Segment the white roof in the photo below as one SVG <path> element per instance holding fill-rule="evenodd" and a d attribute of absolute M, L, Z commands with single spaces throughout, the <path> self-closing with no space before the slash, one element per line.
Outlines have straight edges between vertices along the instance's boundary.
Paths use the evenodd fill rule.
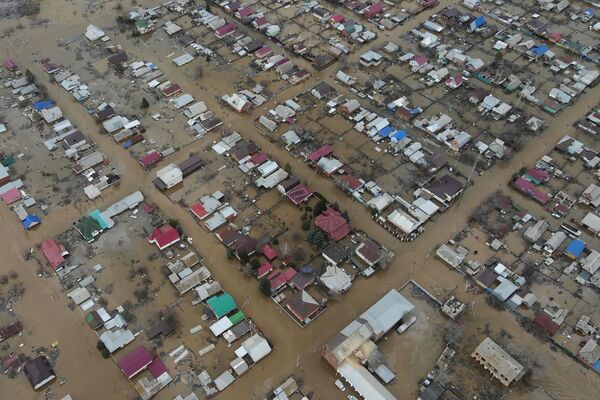
<path fill-rule="evenodd" d="M 367 205 L 372 208 L 377 210 L 379 212 L 383 211 L 387 207 L 394 202 L 394 198 L 390 195 L 388 193 L 384 193 L 379 196 L 373 198 L 367 202 Z"/>
<path fill-rule="evenodd" d="M 493 291 L 496 296 L 502 301 L 506 301 L 518 288 L 516 285 L 509 280 L 499 275 L 498 279 L 501 283 Z"/>
<path fill-rule="evenodd" d="M 320 281 L 331 291 L 335 293 L 343 292 L 349 289 L 352 286 L 351 277 L 342 269 L 332 265 L 328 265 L 325 270 L 325 271 L 320 277 Z"/>
<path fill-rule="evenodd" d="M 273 188 L 281 182 L 288 177 L 288 173 L 283 169 L 280 168 L 275 172 L 265 177 L 258 178 L 254 183 L 259 187 L 264 187 L 268 189 Z"/>
<path fill-rule="evenodd" d="M 198 115 L 207 111 L 207 109 L 206 105 L 202 100 L 191 105 L 184 110 L 184 115 L 188 118 L 192 118 Z"/>
<path fill-rule="evenodd" d="M 439 209 L 439 208 L 435 203 L 430 200 L 427 200 L 421 197 L 420 197 L 414 201 L 413 205 L 425 213 L 430 216 L 436 213 Z"/>
<path fill-rule="evenodd" d="M 177 109 L 179 109 L 193 102 L 194 100 L 193 96 L 189 94 L 183 94 L 172 100 L 172 101 L 176 108 Z"/>
<path fill-rule="evenodd" d="M 85 35 L 87 39 L 91 41 L 95 41 L 103 37 L 105 34 L 101 29 L 94 25 L 89 25 L 87 28 Z"/>
<path fill-rule="evenodd" d="M 365 368 L 352 359 L 347 359 L 337 368 L 337 373 L 341 375 L 356 391 L 360 396 L 366 400 L 394 400 L 397 398 L 390 392 Z"/>
<path fill-rule="evenodd" d="M 403 211 L 399 210 L 395 210 L 387 217 L 388 221 L 394 225 L 407 234 L 412 232 L 420 225 L 419 222 L 414 219 L 407 214 Z"/>
<path fill-rule="evenodd" d="M 53 107 L 41 110 L 40 114 L 41 114 L 42 117 L 47 123 L 51 123 L 56 121 L 60 119 L 63 115 L 61 109 L 57 106 L 53 106 Z"/>
<path fill-rule="evenodd" d="M 1 164 L 0 165 L 0 178 L 2 179 L 6 178 L 10 176 L 9 168 Z"/>
<path fill-rule="evenodd" d="M 590 254 L 582 260 L 582 264 L 583 264 L 582 268 L 586 271 L 593 275 L 599 268 L 600 270 L 600 254 L 599 252 L 595 250 L 591 250 Z"/>
<path fill-rule="evenodd" d="M 343 166 L 343 163 L 336 159 L 335 158 L 321 157 L 317 163 L 317 164 L 325 173 L 330 174 L 334 172 Z"/>
<path fill-rule="evenodd" d="M 181 170 L 176 164 L 170 164 L 157 171 L 156 175 L 163 183 L 169 187 L 181 181 L 182 181 L 182 174 Z"/>
<path fill-rule="evenodd" d="M 300 139 L 298 135 L 292 129 L 281 136 L 282 140 L 287 144 L 296 144 L 300 142 Z"/>
<path fill-rule="evenodd" d="M 127 118 L 120 116 L 117 115 L 103 122 L 102 124 L 107 133 L 111 133 L 117 130 L 122 128 L 125 124 L 129 122 Z"/>
<path fill-rule="evenodd" d="M 507 114 L 512 108 L 513 107 L 506 103 L 500 103 L 500 104 L 493 108 L 493 111 L 498 114 L 503 116 Z"/>
<path fill-rule="evenodd" d="M 71 123 L 68 119 L 66 119 L 64 120 L 59 122 L 53 125 L 53 131 L 57 133 L 63 131 L 67 129 L 72 129 L 73 127 Z"/>
<path fill-rule="evenodd" d="M 228 387 L 231 383 L 233 383 L 235 379 L 234 377 L 229 370 L 227 370 L 224 372 L 214 380 L 214 383 L 218 390 L 221 391 Z"/>
<path fill-rule="evenodd" d="M 565 232 L 561 231 L 558 231 L 553 233 L 551 237 L 546 241 L 545 245 L 553 250 L 555 250 L 566 240 L 567 236 Z"/>
<path fill-rule="evenodd" d="M 256 363 L 267 355 L 271 352 L 271 348 L 266 339 L 259 335 L 260 334 L 255 334 L 242 343 L 242 346 L 246 351 L 252 360 Z"/>
<path fill-rule="evenodd" d="M 136 191 L 117 202 L 108 207 L 104 212 L 110 217 L 117 215 L 129 209 L 134 209 L 140 202 L 144 201 L 144 197 L 141 191 Z"/>
<path fill-rule="evenodd" d="M 21 179 L 18 179 L 13 181 L 9 182 L 2 186 L 0 186 L 0 195 L 4 194 L 4 193 L 13 188 L 17 188 L 18 189 L 22 187 L 23 183 Z"/>
<path fill-rule="evenodd" d="M 67 296 L 72 299 L 75 304 L 78 305 L 82 303 L 86 300 L 90 298 L 91 296 L 89 292 L 86 288 L 80 287 L 79 287 L 70 292 L 69 292 Z"/>
<path fill-rule="evenodd" d="M 224 333 L 226 331 L 233 326 L 233 325 L 227 316 L 224 316 L 216 322 L 209 327 L 209 328 L 213 334 L 217 337 Z"/>
<path fill-rule="evenodd" d="M 596 232 L 600 231 L 600 217 L 590 212 L 582 219 L 581 223 L 585 226 Z"/>
<path fill-rule="evenodd" d="M 415 307 L 403 296 L 396 290 L 391 290 L 361 315 L 360 318 L 368 322 L 372 329 L 376 337 L 379 337 L 387 332 L 396 324 L 408 313 Z"/>
<path fill-rule="evenodd" d="M 227 222 L 225 218 L 219 213 L 215 213 L 212 217 L 207 220 L 206 220 L 205 224 L 209 231 L 213 231 L 221 226 Z"/>
<path fill-rule="evenodd" d="M 121 348 L 125 347 L 128 343 L 132 342 L 135 338 L 134 334 L 129 330 L 122 330 L 118 329 L 114 331 L 107 331 L 100 335 L 99 339 L 101 340 L 109 352 L 112 353 Z"/>
<path fill-rule="evenodd" d="M 277 162 L 270 160 L 266 162 L 257 167 L 257 171 L 264 177 L 272 173 L 278 169 L 278 165 Z"/>
<path fill-rule="evenodd" d="M 177 65 L 178 66 L 182 66 L 194 60 L 194 57 L 188 53 L 184 53 L 184 54 L 180 56 L 173 59 L 173 63 Z"/>

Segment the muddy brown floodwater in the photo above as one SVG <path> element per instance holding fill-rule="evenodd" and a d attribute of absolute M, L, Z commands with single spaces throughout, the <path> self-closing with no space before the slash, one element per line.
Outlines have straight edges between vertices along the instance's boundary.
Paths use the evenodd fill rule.
<path fill-rule="evenodd" d="M 524 331 L 510 313 L 495 310 L 485 304 L 483 297 L 464 292 L 465 282 L 460 275 L 449 270 L 430 255 L 432 249 L 449 238 L 458 228 L 464 226 L 473 210 L 494 192 L 505 187 L 512 174 L 523 166 L 532 164 L 562 136 L 570 125 L 599 102 L 600 88 L 589 89 L 576 103 L 557 117 L 545 116 L 549 128 L 542 137 L 532 139 L 509 161 L 496 166 L 474 181 L 450 211 L 440 216 L 416 241 L 409 244 L 400 243 L 372 221 L 366 209 L 345 196 L 329 181 L 312 173 L 307 166 L 296 162 L 287 152 L 272 144 L 250 124 L 260 111 L 244 116 L 223 111 L 214 96 L 232 91 L 231 82 L 224 82 L 218 70 L 205 71 L 202 82 L 194 82 L 168 60 L 159 57 L 149 48 L 138 47 L 115 33 L 116 39 L 129 52 L 143 58 L 146 51 L 171 80 L 179 82 L 185 91 L 204 101 L 234 128 L 267 150 L 280 162 L 295 165 L 295 174 L 305 180 L 311 179 L 311 189 L 325 194 L 349 211 L 354 223 L 397 254 L 392 266 L 369 279 L 356 283 L 350 292 L 331 304 L 328 311 L 302 331 L 257 290 L 256 282 L 237 272 L 237 267 L 225 258 L 225 252 L 213 236 L 206 233 L 183 210 L 153 188 L 150 175 L 145 174 L 127 151 L 115 145 L 112 139 L 98 134 L 98 128 L 81 107 L 57 85 L 47 84 L 49 93 L 70 120 L 95 140 L 101 149 L 122 173 L 122 182 L 95 202 L 81 206 L 69 205 L 47 216 L 39 228 L 26 234 L 6 207 L 0 207 L 0 233 L 1 275 L 15 269 L 26 288 L 25 297 L 16 304 L 15 311 L 25 327 L 25 335 L 11 342 L 26 354 L 31 348 L 59 342 L 60 354 L 56 367 L 58 376 L 67 380 L 63 387 L 53 383 L 52 390 L 61 396 L 70 392 L 74 399 L 133 399 L 135 392 L 111 360 L 103 360 L 95 348 L 96 336 L 85 324 L 81 314 L 68 308 L 67 299 L 57 279 L 37 277 L 37 264 L 23 260 L 26 252 L 44 239 L 63 232 L 84 212 L 93 207 L 101 208 L 136 190 L 142 190 L 150 202 L 157 204 L 167 216 L 179 219 L 204 256 L 214 276 L 238 299 L 248 299 L 248 312 L 274 343 L 274 352 L 216 398 L 225 399 L 258 399 L 286 376 L 293 373 L 303 378 L 307 389 L 314 391 L 319 399 L 345 399 L 333 384 L 334 372 L 319 356 L 319 348 L 350 320 L 388 290 L 413 278 L 434 293 L 447 293 L 448 288 L 458 288 L 459 297 L 474 306 L 474 311 L 465 320 L 465 337 L 481 338 L 487 323 L 496 334 L 501 328 L 512 336 L 512 341 L 525 350 L 536 366 L 529 381 L 534 386 L 542 386 L 558 399 L 577 400 L 596 399 L 600 390 L 600 378 L 562 353 L 551 351 L 548 345 Z M 81 35 L 89 23 L 105 26 L 113 23 L 118 12 L 113 7 L 118 2 L 106 1 L 102 9 L 83 18 L 84 5 L 93 2 L 53 0 L 43 2 L 39 17 L 49 20 L 43 25 L 27 20 L 0 20 L 0 32 L 20 22 L 24 27 L 1 39 L 0 58 L 10 57 L 39 77 L 44 76 L 39 64 L 39 59 L 60 54 L 57 43 Z M 0 399 L 38 399 L 42 395 L 31 390 L 24 375 L 12 380 L 0 376 Z M 409 21 L 408 25 L 380 36 L 397 38 L 437 10 L 430 10 Z M 314 76 L 296 92 L 304 90 L 320 79 L 332 81 L 335 67 Z M 423 377 L 432 366 L 413 366 L 396 363 L 397 379 L 403 379 L 403 370 L 419 368 Z M 399 399 L 415 398 L 418 382 L 403 384 L 405 392 L 397 393 Z M 518 388 L 509 393 L 509 398 L 523 400 L 532 398 L 526 390 Z M 201 91 L 199 83 L 211 82 L 216 93 Z M 173 390 L 158 393 L 156 400 L 172 399 Z M 291 96 L 287 92 L 274 98 L 273 103 Z M 120 1 L 125 11 L 130 2 Z M 188 149 L 200 149 L 200 144 L 193 144 Z M 458 0 L 441 2 L 445 6 Z M 425 346 L 414 351 L 428 351 Z M 462 349 L 470 354 L 472 348 Z"/>

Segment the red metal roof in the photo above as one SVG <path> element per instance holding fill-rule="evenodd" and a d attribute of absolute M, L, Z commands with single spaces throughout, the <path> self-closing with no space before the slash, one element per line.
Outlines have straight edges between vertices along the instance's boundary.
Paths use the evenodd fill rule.
<path fill-rule="evenodd" d="M 223 36 L 233 32 L 236 28 L 236 24 L 229 22 L 216 30 L 215 33 L 217 37 L 223 37 Z"/>
<path fill-rule="evenodd" d="M 353 191 L 358 190 L 363 184 L 356 178 L 352 175 L 351 174 L 347 174 L 343 176 L 342 175 L 341 179 L 345 186 L 349 189 Z"/>
<path fill-rule="evenodd" d="M 288 57 L 285 57 L 275 63 L 276 66 L 279 66 L 284 64 L 291 61 L 290 60 Z"/>
<path fill-rule="evenodd" d="M 150 365 L 153 361 L 151 353 L 147 350 L 144 347 L 140 346 L 129 353 L 118 361 L 118 365 L 121 370 L 128 379 L 130 379 Z"/>
<path fill-rule="evenodd" d="M 255 55 L 259 58 L 263 58 L 271 54 L 272 53 L 272 49 L 269 47 L 262 47 L 255 52 Z"/>
<path fill-rule="evenodd" d="M 277 256 L 278 255 L 275 249 L 274 249 L 268 244 L 266 244 L 262 246 L 261 251 L 264 256 L 270 261 L 274 260 Z"/>
<path fill-rule="evenodd" d="M 345 17 L 341 14 L 335 14 L 330 17 L 330 20 L 336 23 L 340 23 L 344 21 L 345 19 Z"/>
<path fill-rule="evenodd" d="M 331 208 L 329 208 L 315 218 L 315 225 L 327 234 L 330 240 L 339 241 L 349 234 L 350 229 L 345 218 L 337 211 Z"/>
<path fill-rule="evenodd" d="M 155 150 L 151 150 L 143 156 L 138 160 L 143 167 L 148 167 L 154 164 L 159 161 L 162 157 L 161 153 Z"/>
<path fill-rule="evenodd" d="M 305 201 L 312 196 L 313 192 L 309 188 L 303 184 L 299 184 L 287 191 L 286 195 L 291 202 L 295 205 L 298 205 Z"/>
<path fill-rule="evenodd" d="M 525 194 L 529 196 L 543 205 L 544 205 L 550 201 L 550 196 L 544 193 L 537 189 L 535 185 L 531 182 L 520 177 L 514 181 L 515 187 L 520 191 Z"/>
<path fill-rule="evenodd" d="M 544 312 L 539 312 L 534 319 L 534 323 L 543 329 L 552 336 L 559 330 L 560 326 L 556 324 L 548 314 Z"/>
<path fill-rule="evenodd" d="M 165 225 L 159 228 L 155 228 L 152 232 L 148 237 L 148 241 L 151 243 L 155 243 L 161 251 L 162 250 L 179 241 L 180 237 L 179 232 L 175 228 L 170 225 Z"/>
<path fill-rule="evenodd" d="M 11 188 L 2 194 L 1 197 L 5 204 L 9 205 L 15 202 L 20 199 L 21 199 L 22 196 L 20 191 L 16 188 Z"/>
<path fill-rule="evenodd" d="M 163 90 L 162 93 L 164 96 L 169 97 L 178 93 L 181 91 L 181 87 L 177 84 L 173 84 Z"/>
<path fill-rule="evenodd" d="M 416 55 L 413 57 L 411 61 L 418 66 L 420 66 L 424 65 L 428 63 L 428 57 L 422 54 L 418 55 Z"/>
<path fill-rule="evenodd" d="M 253 155 L 250 160 L 255 166 L 258 166 L 264 163 L 269 160 L 268 155 L 264 153 L 259 153 L 254 155 Z"/>
<path fill-rule="evenodd" d="M 311 161 L 315 162 L 319 160 L 322 156 L 323 157 L 327 156 L 333 153 L 333 149 L 331 145 L 329 144 L 325 144 L 325 145 L 309 154 L 308 157 Z"/>
<path fill-rule="evenodd" d="M 167 372 L 167 370 L 164 364 L 160 358 L 156 357 L 148 366 L 148 369 L 154 378 L 159 378 L 162 374 Z"/>
<path fill-rule="evenodd" d="M 190 207 L 191 212 L 198 218 L 202 220 L 209 214 L 201 203 L 197 202 Z"/>
<path fill-rule="evenodd" d="M 240 9 L 236 12 L 239 17 L 241 18 L 250 16 L 253 12 L 252 8 L 249 6 L 247 6 Z"/>
<path fill-rule="evenodd" d="M 261 279 L 273 270 L 273 268 L 274 268 L 272 264 L 268 262 L 264 262 L 266 263 L 261 264 L 257 270 L 256 269 L 256 274 L 258 279 Z"/>
<path fill-rule="evenodd" d="M 18 67 L 18 66 L 13 60 L 7 59 L 9 60 L 4 61 L 3 66 L 10 71 L 13 71 L 17 69 Z"/>
<path fill-rule="evenodd" d="M 298 273 L 293 267 L 288 267 L 287 269 L 271 278 L 270 279 L 271 286 L 271 290 L 276 290 L 282 287 L 291 279 Z"/>
<path fill-rule="evenodd" d="M 266 17 L 259 17 L 254 20 L 254 25 L 259 28 L 260 28 L 266 25 L 271 25 Z"/>
<path fill-rule="evenodd" d="M 48 73 L 51 74 L 61 69 L 60 68 L 55 64 L 50 62 L 46 62 L 42 64 L 43 69 Z"/>
<path fill-rule="evenodd" d="M 547 171 L 536 168 L 529 168 L 526 173 L 528 176 L 539 182 L 542 182 L 546 180 L 549 176 L 548 172 Z"/>
<path fill-rule="evenodd" d="M 63 251 L 60 245 L 56 240 L 52 239 L 47 239 L 42 242 L 40 246 L 42 252 L 50 264 L 52 268 L 56 271 L 57 269 L 65 260 L 62 254 Z"/>
<path fill-rule="evenodd" d="M 378 14 L 382 12 L 384 7 L 384 3 L 380 2 L 379 3 L 373 4 L 368 7 L 364 12 L 364 15 L 369 16 L 373 16 Z"/>

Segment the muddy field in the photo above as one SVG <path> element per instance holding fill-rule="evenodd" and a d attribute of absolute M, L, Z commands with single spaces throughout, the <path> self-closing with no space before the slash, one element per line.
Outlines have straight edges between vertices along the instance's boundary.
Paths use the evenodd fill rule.
<path fill-rule="evenodd" d="M 12 311 L 3 312 L 1 322 L 15 314 L 25 325 L 24 335 L 10 339 L 0 350 L 1 357 L 14 350 L 32 356 L 41 347 L 48 349 L 57 341 L 59 353 L 55 367 L 58 376 L 66 381 L 61 385 L 57 382 L 49 387 L 57 400 L 69 393 L 76 399 L 132 399 L 136 393 L 112 360 L 104 360 L 96 349 L 96 336 L 86 325 L 80 313 L 70 310 L 64 290 L 55 276 L 38 275 L 39 264 L 29 259 L 28 253 L 43 240 L 66 231 L 84 213 L 111 204 L 135 190 L 140 190 L 169 217 L 178 219 L 199 249 L 216 279 L 222 282 L 236 299 L 247 299 L 246 308 L 274 344 L 274 352 L 220 395 L 218 399 L 259 399 L 291 373 L 303 378 L 305 391 L 313 391 L 318 399 L 346 399 L 334 385 L 334 372 L 320 356 L 319 348 L 352 318 L 352 314 L 366 309 L 390 288 L 413 278 L 442 299 L 453 292 L 473 308 L 464 321 L 463 362 L 457 365 L 457 376 L 479 370 L 470 361 L 468 355 L 485 335 L 507 339 L 502 342 L 518 354 L 526 354 L 536 366 L 528 380 L 508 394 L 508 400 L 545 399 L 544 390 L 558 400 L 594 399 L 600 389 L 600 377 L 523 330 L 511 314 L 488 306 L 482 296 L 465 292 L 463 277 L 447 268 L 429 254 L 433 247 L 448 240 L 455 231 L 466 224 L 474 209 L 498 189 L 505 187 L 511 176 L 524 166 L 532 164 L 564 134 L 567 126 L 583 117 L 599 101 L 600 89 L 592 88 L 577 99 L 577 105 L 566 109 L 557 117 L 545 116 L 548 127 L 543 137 L 527 141 L 511 160 L 500 162 L 483 176 L 474 178 L 474 183 L 454 205 L 451 212 L 441 215 L 414 243 L 402 244 L 373 222 L 364 207 L 342 194 L 331 181 L 314 173 L 308 166 L 295 162 L 293 158 L 254 128 L 252 123 L 265 109 L 256 110 L 249 115 L 236 114 L 218 104 L 216 96 L 234 91 L 234 84 L 243 78 L 236 69 L 225 63 L 206 65 L 199 59 L 182 68 L 175 67 L 166 55 L 174 51 L 170 43 L 152 38 L 145 44 L 117 32 L 115 18 L 131 7 L 130 1 L 42 1 L 40 13 L 33 17 L 0 20 L 0 29 L 4 34 L 0 42 L 0 53 L 43 77 L 39 59 L 50 57 L 66 65 L 92 68 L 92 61 L 77 61 L 75 53 L 64 46 L 73 37 L 80 41 L 88 23 L 116 30 L 110 32 L 112 40 L 140 58 L 151 59 L 186 91 L 203 100 L 225 120 L 228 127 L 255 141 L 282 165 L 288 162 L 294 166 L 294 173 L 314 190 L 324 194 L 351 214 L 353 224 L 394 252 L 397 256 L 391 266 L 371 278 L 358 281 L 341 301 L 331 303 L 327 312 L 302 331 L 268 299 L 258 291 L 255 279 L 246 277 L 238 271 L 238 264 L 228 260 L 221 244 L 197 224 L 184 209 L 156 190 L 152 184 L 153 174 L 144 172 L 128 151 L 116 145 L 112 139 L 98 133 L 98 127 L 91 117 L 58 86 L 47 84 L 49 93 L 70 120 L 89 135 L 122 173 L 122 182 L 94 202 L 60 203 L 58 195 L 46 196 L 46 202 L 56 204 L 37 229 L 24 233 L 13 212 L 5 206 L 0 208 L 3 260 L 0 266 L 0 275 L 18 272 L 8 285 L 21 283 L 25 291 L 15 301 Z M 418 370 L 399 361 L 394 365 L 400 381 L 405 374 L 411 384 L 396 384 L 393 392 L 400 398 L 414 398 L 418 376 L 427 369 L 433 357 L 419 361 Z M 0 397 L 29 400 L 45 398 L 44 393 L 34 393 L 21 373 L 16 378 L 0 377 Z M 333 82 L 334 67 L 321 72 L 311 71 L 313 78 L 300 85 L 279 93 L 268 103 L 269 107 L 310 88 L 321 79 Z M 409 19 L 402 27 L 381 33 L 372 46 L 382 45 L 408 31 L 437 10 L 430 10 Z M 191 199 L 218 189 L 219 182 L 204 188 L 201 178 L 190 191 L 186 189 L 177 199 Z M 173 128 L 163 121 L 152 127 L 159 132 L 175 129 L 179 138 L 186 139 L 183 119 L 173 116 Z M 186 144 L 184 151 L 172 156 L 175 161 L 185 157 L 187 151 L 205 152 L 207 145 L 217 137 Z M 181 382 L 160 392 L 155 398 L 161 400 L 188 393 L 186 385 Z M 422 347 L 441 348 L 440 336 L 425 337 Z M 42 177 L 27 184 L 35 191 L 53 182 Z M 173 298 L 159 296 L 154 303 L 158 309 L 172 302 Z M 282 204 L 272 211 L 276 218 L 283 219 L 288 213 Z M 194 310 L 183 308 L 184 321 L 192 325 Z M 478 394 L 480 388 L 466 384 L 463 389 L 470 395 Z M 163 345 L 168 351 L 184 338 L 178 338 Z M 120 290 L 131 291 L 133 283 L 124 281 Z M 161 104 L 153 103 L 150 110 L 163 110 Z M 202 64 L 202 78 L 193 75 Z M 101 285 L 106 288 L 110 280 L 102 277 Z M 147 320 L 153 309 L 140 317 Z M 102 90 L 102 79 L 94 84 Z M 293 230 L 287 240 L 295 241 Z M 130 107 L 137 108 L 140 102 L 136 101 Z M 166 159 L 159 167 L 173 161 Z M 336 128 L 332 120 L 327 127 Z"/>

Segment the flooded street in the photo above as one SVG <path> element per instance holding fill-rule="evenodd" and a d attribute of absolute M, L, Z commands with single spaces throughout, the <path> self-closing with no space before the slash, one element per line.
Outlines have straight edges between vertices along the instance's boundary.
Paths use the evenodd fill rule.
<path fill-rule="evenodd" d="M 497 164 L 481 176 L 475 176 L 471 185 L 449 211 L 441 215 L 413 243 L 401 243 L 374 222 L 366 208 L 343 194 L 332 181 L 315 174 L 308 166 L 291 157 L 289 153 L 260 133 L 251 123 L 273 105 L 309 88 L 322 79 L 333 83 L 335 68 L 315 73 L 305 84 L 281 93 L 249 115 L 240 115 L 222 107 L 213 93 L 222 94 L 232 92 L 231 81 L 223 78 L 220 70 L 205 68 L 203 79 L 195 79 L 165 57 L 169 44 L 163 43 L 164 48 L 139 47 L 115 31 L 110 34 L 133 58 L 150 59 L 186 92 L 202 100 L 224 120 L 227 126 L 252 140 L 281 164 L 290 163 L 300 180 L 309 182 L 313 191 L 323 193 L 351 215 L 353 225 L 360 228 L 397 255 L 388 269 L 355 284 L 349 292 L 330 303 L 328 312 L 301 330 L 258 290 L 255 280 L 238 272 L 238 264 L 227 259 L 225 250 L 214 236 L 201 228 L 183 208 L 172 202 L 151 183 L 155 172 L 145 173 L 128 151 L 116 145 L 111 137 L 99 134 L 99 126 L 70 95 L 57 85 L 44 82 L 50 96 L 63 110 L 65 116 L 97 143 L 100 149 L 121 173 L 121 182 L 94 201 L 76 203 L 50 211 L 39 228 L 26 233 L 7 207 L 0 208 L 1 255 L 0 274 L 16 271 L 26 290 L 14 311 L 24 326 L 24 336 L 10 343 L 24 344 L 20 351 L 59 342 L 60 355 L 55 369 L 59 378 L 66 378 L 64 385 L 52 384 L 52 390 L 59 395 L 71 394 L 74 399 L 101 399 L 128 400 L 134 398 L 135 392 L 111 359 L 104 360 L 96 349 L 97 336 L 87 326 L 79 309 L 69 310 L 69 300 L 56 277 L 38 277 L 38 264 L 24 259 L 29 249 L 37 247 L 41 241 L 65 231 L 83 214 L 94 208 L 105 207 L 138 189 L 168 217 L 178 219 L 201 253 L 213 275 L 237 299 L 247 299 L 246 309 L 274 345 L 274 352 L 238 380 L 216 399 L 262 399 L 267 390 L 278 385 L 283 378 L 292 374 L 303 378 L 305 387 L 315 392 L 317 399 L 340 400 L 347 398 L 333 385 L 334 371 L 320 356 L 320 347 L 358 314 L 387 292 L 412 278 L 439 297 L 445 297 L 454 289 L 462 301 L 473 305 L 473 312 L 465 318 L 465 352 L 469 354 L 489 323 L 494 334 L 502 327 L 536 364 L 527 384 L 514 389 L 508 399 L 525 400 L 532 398 L 528 390 L 540 385 L 556 399 L 575 400 L 597 399 L 600 392 L 600 377 L 523 330 L 511 313 L 497 311 L 485 303 L 484 296 L 465 292 L 464 277 L 447 268 L 433 256 L 433 249 L 450 238 L 455 231 L 466 225 L 473 211 L 497 190 L 506 190 L 512 175 L 523 167 L 534 163 L 571 129 L 571 125 L 599 103 L 600 85 L 578 97 L 576 104 L 563 111 L 556 117 L 544 116 L 549 127 L 542 136 L 530 139 L 511 160 Z M 104 10 L 82 17 L 85 1 L 43 1 L 41 15 L 50 22 L 20 29 L 0 41 L 1 58 L 11 58 L 43 81 L 47 79 L 38 60 L 48 56 L 58 63 L 65 49 L 57 45 L 82 34 L 89 23 L 105 26 L 113 24 L 118 13 L 108 1 Z M 32 391 L 23 374 L 14 379 L 0 376 L 0 399 L 41 399 L 41 394 Z M 398 29 L 380 36 L 398 36 L 425 19 L 435 10 L 429 10 Z M 418 382 L 407 382 L 404 393 L 398 393 L 400 399 L 416 398 Z M 154 397 L 159 400 L 170 400 L 183 391 L 167 388 Z M 208 143 L 206 139 L 189 145 L 183 153 L 202 152 Z M 411 366 L 395 364 L 398 380 L 403 379 L 403 369 L 410 370 Z M 0 20 L 0 31 L 16 23 Z M 184 318 L 190 321 L 199 320 L 199 315 Z M 130 3 L 122 0 L 123 10 L 127 10 Z M 159 167 L 173 161 L 165 159 Z"/>

